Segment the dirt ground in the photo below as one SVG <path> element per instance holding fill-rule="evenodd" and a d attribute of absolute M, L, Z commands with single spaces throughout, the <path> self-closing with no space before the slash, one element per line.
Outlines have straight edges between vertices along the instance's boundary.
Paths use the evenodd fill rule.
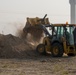
<path fill-rule="evenodd" d="M 0 75 L 76 75 L 76 57 L 72 57 L 64 56 L 60 58 L 54 58 L 50 56 L 52 55 L 45 56 L 39 55 L 41 56 L 31 58 L 17 59 L 18 58 L 14 59 L 16 58 L 12 59 L 0 59 Z"/>

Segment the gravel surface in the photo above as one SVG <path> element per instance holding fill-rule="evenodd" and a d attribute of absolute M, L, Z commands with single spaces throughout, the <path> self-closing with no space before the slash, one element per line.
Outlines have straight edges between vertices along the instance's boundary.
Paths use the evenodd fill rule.
<path fill-rule="evenodd" d="M 50 56 L 40 56 L 31 58 L 23 59 L 0 59 L 0 75 L 76 75 L 76 57 L 72 57 L 64 56 L 60 58 L 54 58 L 49 55 Z"/>

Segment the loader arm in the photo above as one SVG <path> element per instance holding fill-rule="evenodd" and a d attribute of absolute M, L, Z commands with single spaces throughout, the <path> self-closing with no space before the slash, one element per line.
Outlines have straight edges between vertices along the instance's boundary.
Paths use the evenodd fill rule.
<path fill-rule="evenodd" d="M 52 36 L 47 29 L 47 27 L 53 27 L 50 25 L 42 25 L 44 24 L 40 25 L 46 36 L 47 34 L 50 38 Z"/>
<path fill-rule="evenodd" d="M 44 24 L 45 21 L 44 21 L 47 16 L 47 14 L 45 14 L 45 15 L 42 19 L 36 20 L 39 21 L 37 22 L 42 21 L 40 22 Z"/>

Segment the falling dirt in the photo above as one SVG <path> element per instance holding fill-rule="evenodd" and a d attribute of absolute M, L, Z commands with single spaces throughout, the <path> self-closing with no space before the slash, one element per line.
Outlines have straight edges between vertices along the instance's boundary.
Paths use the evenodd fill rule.
<path fill-rule="evenodd" d="M 27 26 L 24 27 L 23 32 L 24 37 L 26 37 L 28 34 L 29 33 L 34 41 L 40 41 L 41 37 L 43 37 L 43 32 L 42 28 L 38 25 L 34 26 L 31 26 L 27 28 L 25 27 Z"/>

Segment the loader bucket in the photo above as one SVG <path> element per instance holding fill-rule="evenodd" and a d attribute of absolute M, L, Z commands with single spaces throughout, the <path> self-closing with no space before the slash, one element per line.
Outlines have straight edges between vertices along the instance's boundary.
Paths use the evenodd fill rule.
<path fill-rule="evenodd" d="M 33 36 L 34 40 L 38 40 L 38 42 L 41 38 L 42 36 L 43 38 L 43 31 L 40 25 L 43 24 L 43 25 L 50 24 L 49 21 L 48 17 L 47 19 L 46 17 L 44 20 L 41 18 L 35 17 L 37 18 L 29 18 L 28 16 L 26 24 L 23 30 L 25 36 L 25 38 L 28 34 L 29 33 Z M 44 21 L 39 21 L 42 20 Z"/>

